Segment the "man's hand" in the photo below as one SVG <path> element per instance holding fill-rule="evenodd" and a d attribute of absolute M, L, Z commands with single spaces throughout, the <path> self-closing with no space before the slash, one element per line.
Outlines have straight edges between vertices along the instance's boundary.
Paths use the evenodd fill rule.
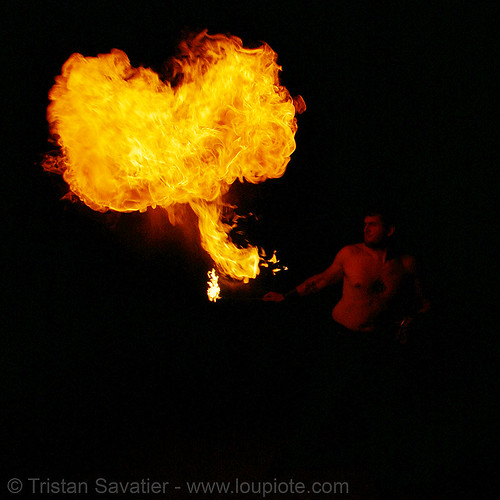
<path fill-rule="evenodd" d="M 285 300 L 285 298 L 283 294 L 274 292 L 268 292 L 263 298 L 264 301 L 281 302 Z"/>

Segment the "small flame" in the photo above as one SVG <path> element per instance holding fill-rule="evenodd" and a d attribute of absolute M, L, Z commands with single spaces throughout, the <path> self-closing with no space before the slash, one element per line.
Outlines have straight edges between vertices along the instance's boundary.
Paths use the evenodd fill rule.
<path fill-rule="evenodd" d="M 295 113 L 305 110 L 304 100 L 299 96 L 293 99 L 286 88 L 280 85 L 277 54 L 265 43 L 254 49 L 245 48 L 238 37 L 224 35 L 209 35 L 205 31 L 181 43 L 180 54 L 170 65 L 171 81 L 161 80 L 158 74 L 145 67 L 133 68 L 125 52 L 113 48 L 112 53 L 89 57 L 74 53 L 66 62 L 49 94 L 50 102 L 47 113 L 51 133 L 61 149 L 57 156 L 47 156 L 43 163 L 45 170 L 62 174 L 71 192 L 95 211 L 142 212 L 158 206 L 172 212 L 174 204 L 189 204 L 198 217 L 202 246 L 210 255 L 220 273 L 245 282 L 258 276 L 261 258 L 256 247 L 239 248 L 229 239 L 231 225 L 222 222 L 223 197 L 235 180 L 257 183 L 282 176 L 296 146 L 294 138 L 297 129 Z"/>
<path fill-rule="evenodd" d="M 272 257 L 267 261 L 270 263 L 275 264 L 280 262 L 277 257 L 276 250 L 273 253 Z"/>
<path fill-rule="evenodd" d="M 218 276 L 215 269 L 213 269 L 207 273 L 209 279 L 208 283 L 207 296 L 210 301 L 215 302 L 220 298 L 220 287 L 218 283 Z"/>
<path fill-rule="evenodd" d="M 288 270 L 288 266 L 277 265 L 281 262 L 280 261 L 277 257 L 277 253 L 275 249 L 270 259 L 266 259 L 264 254 L 260 257 L 264 260 L 261 264 L 262 267 L 272 267 L 271 271 L 272 271 L 273 275 L 275 275 L 279 272 Z M 269 265 L 271 264 L 272 266 Z"/>

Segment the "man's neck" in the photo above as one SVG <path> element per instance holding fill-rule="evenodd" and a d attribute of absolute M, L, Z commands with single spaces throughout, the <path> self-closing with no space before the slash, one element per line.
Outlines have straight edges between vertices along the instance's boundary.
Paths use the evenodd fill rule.
<path fill-rule="evenodd" d="M 371 247 L 363 243 L 365 250 L 375 258 L 381 262 L 384 263 L 388 260 L 389 254 L 389 250 L 387 246 L 379 247 Z"/>

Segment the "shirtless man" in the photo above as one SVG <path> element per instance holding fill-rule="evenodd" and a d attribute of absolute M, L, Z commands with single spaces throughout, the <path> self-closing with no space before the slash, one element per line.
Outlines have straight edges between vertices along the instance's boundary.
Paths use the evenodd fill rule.
<path fill-rule="evenodd" d="M 294 295 L 304 296 L 317 292 L 330 285 L 343 282 L 342 297 L 333 309 L 332 316 L 335 322 L 347 331 L 362 332 L 370 332 L 390 329 L 396 325 L 402 325 L 400 341 L 405 342 L 406 328 L 416 314 L 425 313 L 431 305 L 424 297 L 419 279 L 417 275 L 415 259 L 408 255 L 400 255 L 392 251 L 390 243 L 396 227 L 391 223 L 384 220 L 384 216 L 379 213 L 371 213 L 364 218 L 364 242 L 346 246 L 339 251 L 330 267 L 323 272 L 311 277 L 287 294 L 270 292 L 263 297 L 266 301 L 280 302 Z"/>

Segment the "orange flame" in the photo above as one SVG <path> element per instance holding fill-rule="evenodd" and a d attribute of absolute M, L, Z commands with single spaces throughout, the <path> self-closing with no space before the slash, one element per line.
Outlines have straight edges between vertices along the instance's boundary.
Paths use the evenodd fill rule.
<path fill-rule="evenodd" d="M 51 135 L 56 138 L 61 151 L 57 157 L 45 157 L 43 168 L 62 174 L 72 193 L 96 211 L 143 212 L 149 207 L 168 207 L 187 202 L 198 216 L 202 244 L 222 273 L 245 282 L 259 274 L 259 252 L 255 247 L 237 248 L 229 238 L 230 225 L 221 222 L 222 198 L 236 179 L 257 183 L 282 176 L 296 146 L 294 138 L 297 129 L 295 113 L 306 108 L 300 95 L 294 102 L 286 88 L 279 84 L 277 54 L 265 43 L 254 49 L 245 48 L 238 37 L 209 34 L 205 31 L 180 44 L 180 55 L 171 64 L 172 82 L 164 81 L 152 70 L 144 67 L 133 68 L 125 52 L 115 49 L 109 53 L 90 58 L 75 53 L 66 61 L 49 94 L 50 102 L 47 112 Z"/>
<path fill-rule="evenodd" d="M 207 296 L 210 301 L 215 302 L 220 298 L 220 287 L 218 283 L 218 277 L 216 273 L 215 269 L 213 269 L 207 273 L 209 279 L 208 283 Z"/>

